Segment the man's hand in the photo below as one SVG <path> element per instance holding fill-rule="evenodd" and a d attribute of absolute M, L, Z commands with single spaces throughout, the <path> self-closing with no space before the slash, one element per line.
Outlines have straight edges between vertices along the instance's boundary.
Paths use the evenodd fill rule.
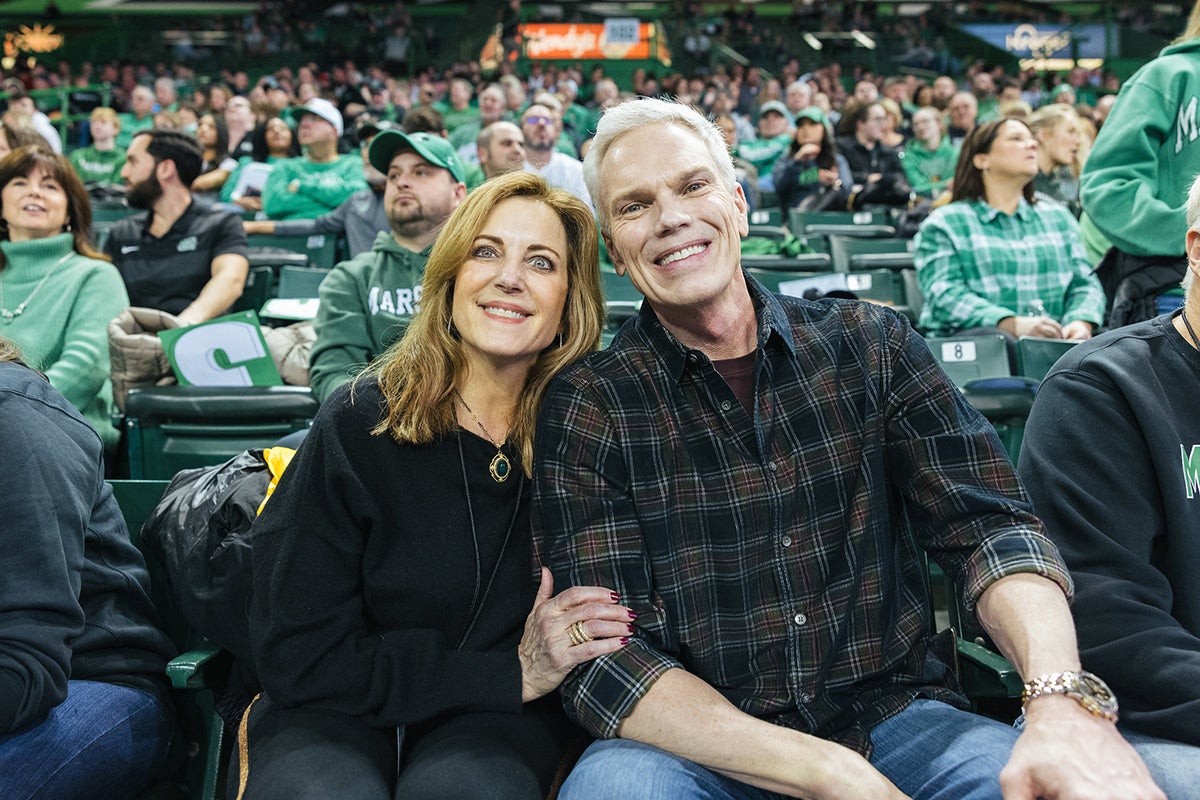
<path fill-rule="evenodd" d="M 1014 747 L 1008 763 L 999 777 L 1004 800 L 1166 800 L 1165 794 L 1157 788 L 1137 753 L 1122 737 L 1114 724 L 1092 715 L 1072 699 L 1063 695 L 1048 695 L 1032 699 L 1027 705 L 1025 729 Z"/>

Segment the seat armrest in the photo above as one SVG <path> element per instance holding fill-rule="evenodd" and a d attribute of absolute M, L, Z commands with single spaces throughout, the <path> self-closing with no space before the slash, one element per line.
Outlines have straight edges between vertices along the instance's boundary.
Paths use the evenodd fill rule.
<path fill-rule="evenodd" d="M 1024 684 L 1019 674 L 1006 658 L 982 645 L 960 638 L 957 641 L 960 682 L 969 697 L 1002 698 L 1020 698 Z"/>
<path fill-rule="evenodd" d="M 212 679 L 214 670 L 224 666 L 224 659 L 220 658 L 223 652 L 217 645 L 202 645 L 180 654 L 171 660 L 166 667 L 166 673 L 174 689 L 192 689 L 211 688 L 214 682 Z"/>

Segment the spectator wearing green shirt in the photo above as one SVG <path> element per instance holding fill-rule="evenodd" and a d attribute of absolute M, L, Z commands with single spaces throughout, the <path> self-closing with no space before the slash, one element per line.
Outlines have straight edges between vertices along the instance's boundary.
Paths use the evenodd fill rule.
<path fill-rule="evenodd" d="M 293 117 L 298 120 L 297 137 L 305 154 L 299 158 L 285 159 L 275 165 L 263 191 L 263 210 L 270 219 L 311 219 L 333 210 L 355 192 L 369 187 L 363 175 L 361 162 L 357 155 L 338 155 L 337 142 L 343 131 L 343 118 L 335 105 L 324 98 L 314 98 L 293 111 Z"/>
<path fill-rule="evenodd" d="M 461 78 L 455 78 L 450 82 L 447 101 L 435 103 L 435 107 L 442 113 L 445 129 L 452 134 L 458 127 L 479 121 L 479 110 L 471 105 L 473 90 L 470 82 Z"/>
<path fill-rule="evenodd" d="M 906 144 L 905 155 L 901 162 L 913 192 L 923 197 L 935 198 L 951 186 L 959 152 L 946 135 L 944 119 L 941 113 L 931 107 L 923 107 L 913 115 L 913 138 Z"/>
<path fill-rule="evenodd" d="M 116 139 L 116 146 L 123 151 L 127 150 L 133 139 L 137 133 L 154 127 L 154 113 L 155 97 L 153 91 L 149 87 L 139 85 L 132 90 L 130 97 L 130 112 L 119 115 L 121 125 L 119 134 Z"/>
<path fill-rule="evenodd" d="M 113 109 L 105 107 L 98 107 L 91 112 L 89 120 L 92 144 L 87 147 L 75 150 L 69 156 L 70 162 L 84 184 L 97 185 L 115 185 L 123 183 L 119 173 L 125 161 L 125 151 L 116 147 L 116 138 L 121 129 L 121 121 Z"/>
<path fill-rule="evenodd" d="M 792 118 L 783 102 L 772 99 L 761 106 L 758 122 L 759 139 L 741 142 L 738 146 L 737 156 L 751 163 L 759 171 L 758 187 L 761 192 L 774 192 L 772 173 L 777 160 L 789 150 L 792 137 Z"/>
<path fill-rule="evenodd" d="M 977 127 L 965 141 L 954 178 L 953 202 L 935 210 L 922 225 L 915 240 L 914 261 L 924 301 L 919 326 L 931 333 L 951 334 L 984 329 L 1002 331 L 1014 342 L 1020 335 L 1077 340 L 1089 339 L 1103 318 L 1104 294 L 1084 250 L 1077 221 L 1062 204 L 1035 201 L 1032 184 L 1038 170 L 1036 139 L 1023 120 L 997 120 Z"/>
<path fill-rule="evenodd" d="M 478 102 L 478 114 L 476 120 L 460 125 L 449 133 L 449 140 L 458 152 L 459 157 L 467 163 L 479 164 L 476 153 L 476 142 L 481 130 L 504 118 L 505 106 L 505 92 L 498 84 L 490 84 L 479 93 Z"/>

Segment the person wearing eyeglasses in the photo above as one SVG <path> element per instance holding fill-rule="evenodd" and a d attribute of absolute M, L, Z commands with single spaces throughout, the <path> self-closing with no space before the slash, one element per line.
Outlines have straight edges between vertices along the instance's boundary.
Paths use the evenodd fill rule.
<path fill-rule="evenodd" d="M 845 133 L 836 140 L 837 150 L 847 159 L 854 182 L 850 192 L 848 208 L 859 209 L 870 205 L 898 206 L 907 204 L 912 196 L 912 190 L 903 168 L 899 151 L 882 143 L 883 128 L 887 113 L 881 104 L 873 102 L 866 104 L 850 104 L 843 114 L 841 125 Z"/>
<path fill-rule="evenodd" d="M 525 110 L 521 117 L 522 131 L 525 141 L 525 169 L 538 173 L 553 186 L 565 189 L 581 199 L 594 211 L 591 199 L 583 180 L 582 162 L 556 149 L 556 143 L 562 130 L 561 121 L 556 111 L 541 103 L 534 103 Z"/>

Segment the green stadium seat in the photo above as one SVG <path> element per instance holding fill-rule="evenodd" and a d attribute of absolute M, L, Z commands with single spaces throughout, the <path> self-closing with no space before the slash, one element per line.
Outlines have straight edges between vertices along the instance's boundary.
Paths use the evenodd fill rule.
<path fill-rule="evenodd" d="M 891 307 L 908 317 L 915 325 L 917 312 L 913 308 L 908 295 L 910 286 L 916 281 L 908 280 L 908 275 L 888 269 L 875 269 L 875 270 L 855 272 L 846 276 L 847 288 L 860 298 Z"/>
<path fill-rule="evenodd" d="M 750 224 L 747 238 L 764 238 L 779 242 L 786 240 L 790 233 L 787 228 L 780 225 Z"/>
<path fill-rule="evenodd" d="M 308 427 L 318 408 L 318 403 L 307 386 L 223 387 L 164 386 L 132 388 L 126 397 L 125 426 L 130 477 L 136 479 L 169 479 L 182 469 L 217 464 L 246 449 L 269 446 L 283 436 Z"/>
<path fill-rule="evenodd" d="M 260 234 L 247 235 L 248 247 L 279 248 L 303 255 L 307 258 L 309 266 L 322 269 L 331 269 L 338 261 L 337 237 L 330 234 L 315 234 L 304 236 L 283 236 Z"/>
<path fill-rule="evenodd" d="M 831 257 L 826 253 L 804 253 L 795 256 L 783 255 L 755 255 L 745 254 L 741 256 L 742 266 L 757 271 L 806 272 L 818 273 L 831 271 Z"/>
<path fill-rule="evenodd" d="M 248 310 L 258 311 L 273 295 L 274 287 L 274 269 L 270 266 L 250 266 L 242 295 L 236 300 L 231 308 L 231 312 L 238 312 Z"/>
<path fill-rule="evenodd" d="M 181 653 L 167 665 L 166 672 L 172 686 L 177 713 L 177 729 L 162 780 L 142 795 L 142 800 L 182 796 L 192 800 L 214 800 L 223 793 L 227 749 L 223 722 L 215 711 L 214 688 L 221 685 L 229 664 L 228 657 L 189 628 L 171 601 L 164 567 L 143 545 L 140 534 L 142 526 L 162 496 L 168 484 L 166 480 L 112 480 L 110 484 L 126 522 L 131 539 L 142 550 L 151 577 L 151 596 L 166 631 Z"/>
<path fill-rule="evenodd" d="M 834 269 L 841 272 L 849 272 L 875 270 L 884 268 L 896 270 L 913 269 L 912 248 L 914 240 L 899 238 L 867 238 L 854 236 L 834 235 L 829 237 L 829 247 Z"/>
<path fill-rule="evenodd" d="M 1076 345 L 1078 341 L 1023 336 L 1018 339 L 1017 352 L 1020 375 L 1038 380 L 1042 380 L 1059 358 Z"/>
<path fill-rule="evenodd" d="M 761 225 L 780 226 L 784 224 L 784 217 L 782 209 L 775 207 L 766 207 L 756 209 L 750 212 L 748 216 L 750 224 Z"/>
<path fill-rule="evenodd" d="M 986 378 L 1007 377 L 1012 374 L 1005 337 L 1000 334 L 973 336 L 939 337 L 927 337 L 926 342 L 935 358 L 954 383 L 961 388 L 973 381 Z"/>
<path fill-rule="evenodd" d="M 895 236 L 896 231 L 891 217 L 886 210 L 860 211 L 803 211 L 796 209 L 790 209 L 787 227 L 799 237 L 815 234 L 857 236 Z"/>
<path fill-rule="evenodd" d="M 325 277 L 329 274 L 330 270 L 290 266 L 285 266 L 280 269 L 276 297 L 283 298 L 313 298 L 318 297 L 318 290 Z"/>

